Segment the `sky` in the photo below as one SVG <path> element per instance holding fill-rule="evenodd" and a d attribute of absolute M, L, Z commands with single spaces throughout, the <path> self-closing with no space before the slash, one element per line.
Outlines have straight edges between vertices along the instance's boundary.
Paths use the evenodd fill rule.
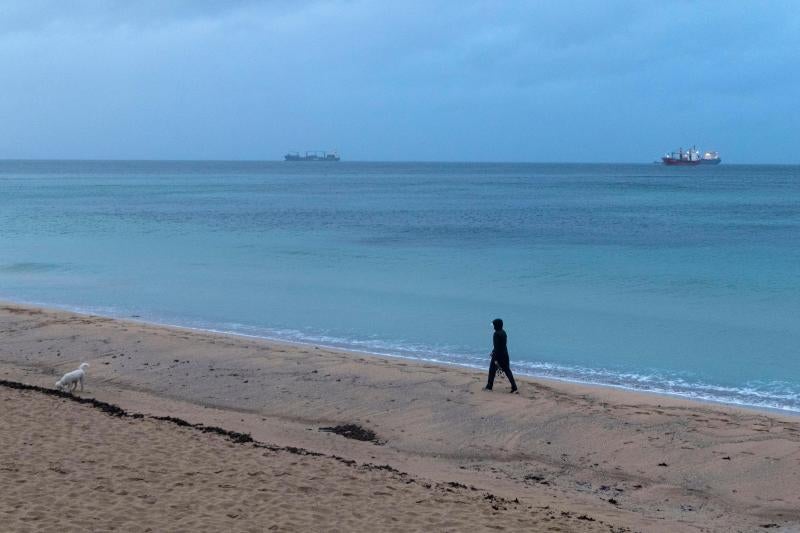
<path fill-rule="evenodd" d="M 800 1 L 574 1 L 454 0 L 350 1 L 72 0 L 0 0 L 0 158 L 66 159 L 219 159 L 276 160 L 289 150 L 337 149 L 344 160 L 426 161 L 652 162 L 668 151 L 691 145 L 720 151 L 725 163 L 800 163 Z"/>

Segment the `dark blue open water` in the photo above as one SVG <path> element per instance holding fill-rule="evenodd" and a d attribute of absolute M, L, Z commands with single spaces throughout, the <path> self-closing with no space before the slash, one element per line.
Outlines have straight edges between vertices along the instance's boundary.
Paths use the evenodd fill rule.
<path fill-rule="evenodd" d="M 506 321 L 513 367 L 519 372 L 768 407 L 800 410 L 800 166 L 733 166 L 674 168 L 648 165 L 181 162 L 24 162 L 0 161 L 0 298 L 58 306 L 116 316 L 138 315 L 146 320 L 485 367 L 491 339 L 490 320 L 498 315 Z"/>

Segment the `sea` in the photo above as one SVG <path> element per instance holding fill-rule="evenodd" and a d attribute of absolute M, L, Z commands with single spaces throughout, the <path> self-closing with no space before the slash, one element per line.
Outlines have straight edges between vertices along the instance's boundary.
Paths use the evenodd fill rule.
<path fill-rule="evenodd" d="M 493 318 L 504 318 L 515 373 L 800 413 L 800 166 L 736 165 L 669 167 L 652 164 L 596 164 L 124 161 L 0 161 L 0 299 L 163 324 L 320 345 L 484 369 L 488 367 Z"/>

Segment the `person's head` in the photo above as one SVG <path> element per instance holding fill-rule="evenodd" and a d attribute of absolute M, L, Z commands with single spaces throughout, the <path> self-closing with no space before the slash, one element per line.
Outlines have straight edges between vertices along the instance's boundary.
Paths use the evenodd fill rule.
<path fill-rule="evenodd" d="M 492 321 L 492 325 L 493 325 L 495 330 L 497 331 L 503 329 L 503 320 L 499 318 L 497 318 Z"/>

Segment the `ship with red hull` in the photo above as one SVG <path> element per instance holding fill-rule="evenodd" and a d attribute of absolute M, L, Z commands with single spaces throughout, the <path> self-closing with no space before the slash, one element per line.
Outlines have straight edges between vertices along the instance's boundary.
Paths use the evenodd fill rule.
<path fill-rule="evenodd" d="M 721 159 L 717 151 L 708 151 L 701 153 L 695 146 L 685 151 L 681 148 L 676 152 L 669 153 L 661 158 L 664 165 L 673 166 L 687 166 L 710 165 L 716 165 L 720 163 Z"/>

